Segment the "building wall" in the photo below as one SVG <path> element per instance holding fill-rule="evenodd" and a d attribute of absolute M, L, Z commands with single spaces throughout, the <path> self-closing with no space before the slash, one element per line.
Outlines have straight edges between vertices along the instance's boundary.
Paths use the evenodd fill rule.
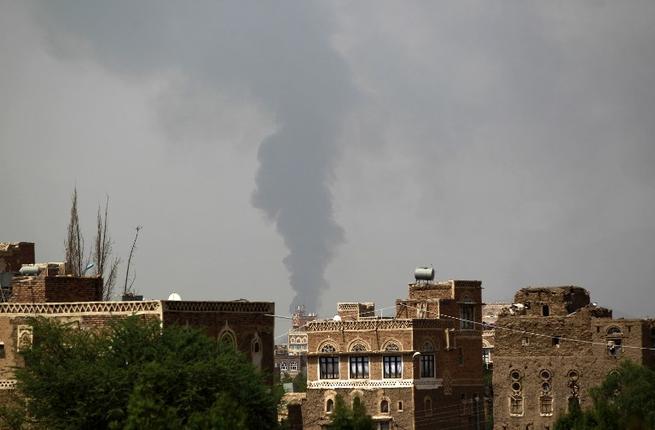
<path fill-rule="evenodd" d="M 28 318 L 39 316 L 56 319 L 62 322 L 75 323 L 81 328 L 95 328 L 105 326 L 111 319 L 136 315 L 162 320 L 165 325 L 176 324 L 198 327 L 211 337 L 218 338 L 227 334 L 233 335 L 238 349 L 263 370 L 269 374 L 272 383 L 273 361 L 273 345 L 274 319 L 274 304 L 266 302 L 208 302 L 131 301 L 127 302 L 29 303 L 0 303 L 0 340 L 4 354 L 0 354 L 0 390 L 13 387 L 13 368 L 23 365 L 19 353 L 21 342 L 26 342 L 31 339 L 31 329 Z M 259 350 L 255 350 L 255 343 L 259 343 Z"/>
<path fill-rule="evenodd" d="M 35 260 L 35 251 L 34 243 L 27 242 L 5 243 L 0 241 L 0 272 L 6 272 L 17 273 L 23 264 L 34 264 Z"/>
<path fill-rule="evenodd" d="M 615 319 L 595 315 L 608 315 L 608 310 L 590 305 L 582 307 L 570 314 L 565 313 L 571 308 L 581 305 L 589 296 L 578 289 L 573 291 L 556 287 L 551 295 L 542 288 L 532 294 L 522 289 L 516 299 L 532 301 L 522 312 L 500 314 L 496 325 L 493 381 L 494 399 L 494 420 L 496 429 L 553 429 L 558 416 L 568 411 L 570 398 L 578 401 L 583 408 L 591 406 L 589 389 L 600 384 L 609 372 L 617 368 L 622 360 L 628 359 L 646 365 L 652 354 L 631 347 L 647 346 L 644 340 L 649 338 L 651 321 Z M 608 349 L 607 343 L 609 338 L 620 338 L 622 346 L 615 351 Z M 511 406 L 512 397 L 521 399 L 523 406 L 512 411 Z M 550 316 L 542 316 L 541 307 L 544 303 L 550 307 Z M 552 399 L 552 413 L 546 408 L 542 410 L 542 402 Z M 610 329 L 621 332 L 620 336 L 607 336 Z M 572 297 L 567 292 L 573 292 L 583 299 Z M 583 340 L 578 342 L 567 339 Z"/>
<path fill-rule="evenodd" d="M 60 303 L 69 302 L 102 301 L 102 289 L 103 281 L 101 277 L 44 276 L 17 276 L 12 279 L 12 292 L 8 302 L 21 303 Z"/>
<path fill-rule="evenodd" d="M 238 350 L 247 355 L 256 366 L 268 374 L 271 383 L 274 369 L 274 319 L 275 307 L 273 302 L 248 302 L 244 301 L 218 302 L 162 301 L 163 314 L 162 316 L 164 325 L 175 324 L 194 327 L 201 329 L 209 336 L 220 340 L 234 336 Z"/>

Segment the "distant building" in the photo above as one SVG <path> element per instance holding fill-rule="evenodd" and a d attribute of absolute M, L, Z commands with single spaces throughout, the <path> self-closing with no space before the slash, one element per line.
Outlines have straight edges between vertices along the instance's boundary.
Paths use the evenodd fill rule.
<path fill-rule="evenodd" d="M 644 349 L 655 347 L 655 321 L 642 319 L 613 319 L 611 310 L 591 304 L 588 291 L 580 287 L 564 286 L 565 287 L 523 288 L 516 293 L 513 305 L 502 312 L 497 319 L 495 335 L 493 384 L 494 394 L 494 428 L 502 430 L 527 429 L 552 430 L 558 416 L 567 412 L 573 402 L 585 409 L 592 404 L 588 389 L 600 384 L 608 373 L 615 371 L 621 361 L 628 360 L 655 368 L 655 351 Z"/>
<path fill-rule="evenodd" d="M 347 403 L 351 403 L 355 397 L 359 397 L 373 418 L 378 429 L 427 429 L 442 428 L 483 429 L 485 418 L 481 399 L 483 391 L 482 372 L 481 281 L 458 281 L 432 282 L 432 277 L 409 284 L 409 298 L 396 301 L 396 315 L 393 319 L 376 317 L 374 303 L 338 303 L 337 316 L 331 320 L 316 320 L 307 324 L 308 344 L 308 387 L 306 399 L 302 406 L 304 429 L 309 430 L 328 428 L 337 394 L 341 395 Z"/>
<path fill-rule="evenodd" d="M 298 306 L 292 317 L 292 326 L 287 336 L 288 354 L 292 355 L 297 354 L 307 354 L 307 341 L 306 324 L 316 318 L 316 313 L 306 313 L 304 306 Z"/>
<path fill-rule="evenodd" d="M 278 372 L 281 381 L 286 376 L 293 378 L 302 373 L 306 375 L 307 361 L 307 355 L 305 354 L 289 353 L 286 345 L 276 345 L 274 359 L 275 372 Z"/>
<path fill-rule="evenodd" d="M 482 304 L 482 318 L 483 328 L 482 343 L 483 341 L 482 349 L 483 363 L 487 369 L 493 369 L 493 355 L 495 339 L 495 324 L 499 314 L 505 309 L 509 307 L 511 304 L 503 303 L 494 303 L 490 304 Z"/>

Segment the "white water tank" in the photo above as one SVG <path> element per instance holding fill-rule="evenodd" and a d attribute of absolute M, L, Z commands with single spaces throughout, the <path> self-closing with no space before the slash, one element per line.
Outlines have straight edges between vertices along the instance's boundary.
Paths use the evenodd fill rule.
<path fill-rule="evenodd" d="M 421 280 L 422 281 L 430 281 L 434 280 L 435 273 L 433 268 L 431 267 L 417 267 L 414 272 L 414 276 L 417 281 Z"/>

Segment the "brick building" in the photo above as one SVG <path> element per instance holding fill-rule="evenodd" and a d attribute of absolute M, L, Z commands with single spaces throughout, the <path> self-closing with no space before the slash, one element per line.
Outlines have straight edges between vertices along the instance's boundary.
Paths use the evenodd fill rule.
<path fill-rule="evenodd" d="M 10 283 L 6 290 L 9 295 L 0 305 L 0 389 L 10 389 L 14 387 L 13 369 L 22 364 L 19 352 L 21 348 L 28 347 L 32 341 L 32 330 L 29 324 L 29 318 L 38 317 L 54 318 L 63 322 L 75 324 L 81 328 L 92 328 L 104 326 L 112 318 L 137 315 L 160 320 L 164 326 L 175 324 L 199 328 L 209 336 L 233 345 L 242 352 L 258 367 L 272 376 L 274 368 L 274 303 L 269 302 L 227 301 L 187 301 L 165 300 L 129 301 L 102 301 L 102 279 L 96 276 L 78 277 L 66 275 L 64 263 L 34 264 L 34 244 L 0 244 L 0 265 Z M 23 270 L 24 276 L 20 272 L 21 267 L 29 270 Z"/>
<path fill-rule="evenodd" d="M 307 362 L 307 354 L 290 353 L 288 350 L 286 345 L 276 345 L 275 348 L 274 364 L 276 372 L 279 372 L 280 380 L 281 380 L 286 376 L 293 378 L 301 373 L 306 374 Z"/>
<path fill-rule="evenodd" d="M 591 303 L 588 291 L 577 286 L 520 289 L 515 295 L 514 304 L 499 315 L 496 325 L 493 381 L 494 397 L 494 420 L 496 429 L 531 429 L 552 430 L 558 415 L 567 412 L 571 402 L 578 402 L 582 408 L 590 406 L 589 388 L 596 386 L 625 359 L 651 367 L 655 366 L 655 352 L 643 348 L 655 348 L 655 324 L 654 320 L 612 318 L 612 311 Z"/>
<path fill-rule="evenodd" d="M 308 342 L 308 387 L 306 400 L 302 407 L 304 428 L 308 430 L 327 428 L 333 410 L 335 395 L 340 394 L 348 404 L 356 397 L 360 398 L 379 429 L 484 428 L 484 416 L 481 399 L 483 390 L 481 344 L 481 319 L 481 281 L 450 281 L 442 282 L 418 281 L 409 285 L 409 298 L 396 301 L 396 315 L 392 318 L 376 317 L 373 303 L 338 303 L 338 315 L 332 320 L 316 320 L 307 324 Z"/>

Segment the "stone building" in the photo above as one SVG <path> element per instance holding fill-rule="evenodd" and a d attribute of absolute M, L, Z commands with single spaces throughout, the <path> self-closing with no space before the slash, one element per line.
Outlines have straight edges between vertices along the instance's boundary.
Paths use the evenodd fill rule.
<path fill-rule="evenodd" d="M 243 353 L 258 367 L 272 376 L 274 367 L 273 351 L 274 347 L 274 303 L 269 302 L 227 301 L 186 301 L 164 300 L 128 301 L 101 301 L 102 279 L 96 276 L 78 277 L 67 275 L 63 264 L 34 264 L 34 245 L 21 243 L 15 246 L 0 246 L 0 265 L 5 272 L 10 274 L 9 296 L 0 305 L 0 390 L 13 388 L 15 382 L 13 378 L 14 368 L 23 364 L 19 351 L 30 346 L 32 341 L 32 329 L 29 324 L 29 319 L 35 317 L 55 318 L 59 321 L 75 324 L 78 328 L 89 329 L 101 327 L 112 319 L 135 315 L 160 320 L 164 326 L 174 324 L 199 328 L 209 336 L 234 346 Z M 25 264 L 32 265 L 27 272 L 31 275 L 21 275 L 20 268 Z M 12 249 L 12 254 L 8 257 L 5 249 Z"/>
<path fill-rule="evenodd" d="M 287 340 L 288 350 L 288 354 L 292 355 L 297 354 L 307 354 L 307 341 L 306 324 L 316 318 L 316 313 L 306 313 L 304 306 L 298 306 L 296 310 L 292 315 L 292 326 L 288 333 Z"/>
<path fill-rule="evenodd" d="M 481 281 L 418 281 L 409 285 L 409 298 L 396 301 L 396 315 L 392 318 L 376 317 L 374 303 L 339 303 L 334 320 L 316 320 L 307 324 L 308 344 L 308 387 L 306 400 L 302 407 L 304 428 L 308 430 L 328 428 L 336 395 L 341 395 L 348 404 L 358 396 L 374 419 L 378 429 L 424 429 L 443 428 L 484 429 L 484 417 L 481 399 L 483 390 L 481 344 Z"/>
<path fill-rule="evenodd" d="M 509 307 L 512 304 L 504 303 L 482 304 L 482 321 L 483 325 L 482 346 L 482 352 L 484 367 L 488 369 L 493 369 L 493 358 L 495 338 L 495 324 L 499 314 L 505 309 Z"/>
<path fill-rule="evenodd" d="M 614 371 L 622 360 L 628 359 L 651 367 L 655 366 L 655 351 L 647 349 L 655 346 L 655 324 L 654 320 L 612 318 L 612 311 L 591 303 L 588 291 L 579 287 L 565 286 L 559 287 L 521 289 L 515 294 L 514 304 L 499 315 L 496 325 L 493 380 L 494 398 L 494 420 L 496 429 L 528 429 L 551 430 L 559 414 L 566 413 L 573 402 L 584 408 L 591 406 L 589 389 L 600 384 L 609 372 Z"/>
<path fill-rule="evenodd" d="M 279 372 L 280 380 L 284 379 L 285 376 L 292 378 L 296 377 L 300 373 L 306 374 L 307 362 L 307 358 L 306 354 L 290 353 L 288 350 L 286 345 L 276 345 L 275 350 L 274 361 L 275 371 Z"/>

